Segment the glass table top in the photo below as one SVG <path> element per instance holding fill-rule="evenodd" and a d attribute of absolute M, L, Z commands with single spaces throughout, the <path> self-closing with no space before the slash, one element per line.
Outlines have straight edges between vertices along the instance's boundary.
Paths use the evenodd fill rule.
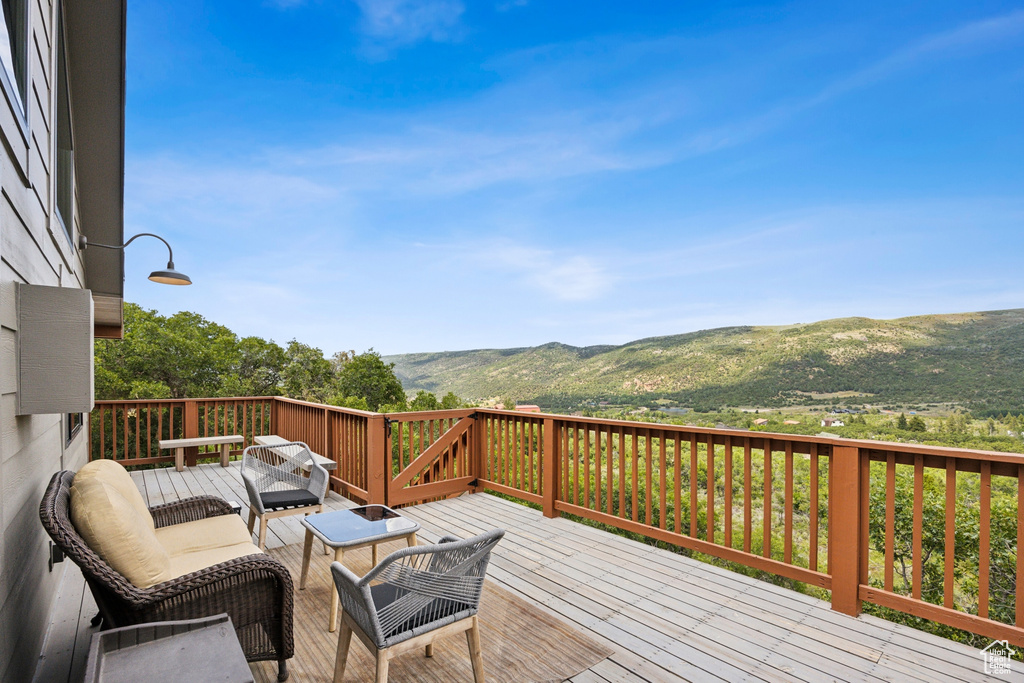
<path fill-rule="evenodd" d="M 384 506 L 372 505 L 354 509 L 340 510 L 306 516 L 301 520 L 303 525 L 310 530 L 321 540 L 334 547 L 342 547 L 371 541 L 377 539 L 383 540 L 394 537 L 405 536 L 418 530 L 421 525 Z"/>

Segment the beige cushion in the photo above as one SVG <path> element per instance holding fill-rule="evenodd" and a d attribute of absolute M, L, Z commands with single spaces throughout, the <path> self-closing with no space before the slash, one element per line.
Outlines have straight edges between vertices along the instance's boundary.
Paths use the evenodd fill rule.
<path fill-rule="evenodd" d="M 251 543 L 252 537 L 246 525 L 238 515 L 230 514 L 159 528 L 155 530 L 156 537 L 172 558 L 180 554 L 245 543 Z"/>
<path fill-rule="evenodd" d="M 233 545 L 212 548 L 179 554 L 170 559 L 169 578 L 176 578 L 186 574 L 202 570 L 217 564 L 237 558 L 255 554 L 262 554 L 261 550 L 250 541 Z"/>
<path fill-rule="evenodd" d="M 85 483 L 93 479 L 101 480 L 118 491 L 152 530 L 155 526 L 152 516 L 138 488 L 127 471 L 121 464 L 111 460 L 96 460 L 88 463 L 77 472 L 73 484 Z"/>
<path fill-rule="evenodd" d="M 170 556 L 157 539 L 151 525 L 115 486 L 108 484 L 101 476 L 85 477 L 81 482 L 76 474 L 70 493 L 72 522 L 89 547 L 114 569 L 137 587 L 146 588 L 169 578 Z"/>

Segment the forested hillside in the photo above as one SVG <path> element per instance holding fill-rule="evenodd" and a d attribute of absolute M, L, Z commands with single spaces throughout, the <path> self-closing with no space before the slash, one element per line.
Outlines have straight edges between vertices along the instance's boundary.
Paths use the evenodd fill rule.
<path fill-rule="evenodd" d="M 639 401 L 667 399 L 695 409 L 737 406 L 778 406 L 821 403 L 847 391 L 864 396 L 844 396 L 848 401 L 880 403 L 952 402 L 978 413 L 1018 411 L 1024 406 L 1024 308 L 990 312 L 922 316 L 891 320 L 850 318 L 779 327 L 733 327 L 638 340 L 619 346 L 572 347 L 554 342 L 538 347 L 397 355 L 386 357 L 407 390 L 451 391 L 468 400 L 507 396 L 557 410 L 581 400 Z"/>

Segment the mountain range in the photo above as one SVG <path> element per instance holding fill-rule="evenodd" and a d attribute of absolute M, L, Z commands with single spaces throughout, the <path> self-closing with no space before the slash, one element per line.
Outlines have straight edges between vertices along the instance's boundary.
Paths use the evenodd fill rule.
<path fill-rule="evenodd" d="M 661 400 L 700 410 L 736 406 L 770 407 L 840 401 L 877 404 L 955 403 L 976 411 L 991 413 L 1024 408 L 1024 309 L 920 316 L 889 320 L 842 318 L 807 324 L 729 327 L 636 340 L 627 344 L 577 347 L 555 342 L 534 347 L 405 354 L 386 356 L 407 391 L 427 390 L 440 394 L 450 391 L 468 400 L 509 397 L 549 409 L 566 408 L 584 401 L 642 404 Z"/>

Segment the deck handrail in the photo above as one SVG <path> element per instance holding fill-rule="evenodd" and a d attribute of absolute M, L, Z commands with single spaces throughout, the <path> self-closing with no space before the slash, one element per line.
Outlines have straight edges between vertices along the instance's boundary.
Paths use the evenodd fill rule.
<path fill-rule="evenodd" d="M 857 615 L 865 601 L 1024 647 L 1024 591 L 1017 591 L 1013 606 L 993 606 L 989 589 L 993 543 L 991 497 L 993 477 L 1017 479 L 1017 548 L 1024 546 L 1024 455 L 914 444 L 653 423 L 482 408 L 384 414 L 279 397 L 221 398 L 97 401 L 91 420 L 91 458 L 115 458 L 127 465 L 162 464 L 174 460 L 153 447 L 157 439 L 239 433 L 250 443 L 255 436 L 272 433 L 302 442 L 339 465 L 331 477 L 332 488 L 360 502 L 400 506 L 490 489 L 540 506 L 548 518 L 568 514 L 830 590 L 833 609 Z M 941 512 L 944 536 L 941 559 L 940 597 L 924 596 L 925 476 L 946 482 L 945 506 Z M 959 499 L 958 484 L 968 487 L 978 511 L 976 576 L 963 583 L 956 561 Z M 908 524 L 910 577 L 898 582 L 894 573 L 897 533 Z M 897 505 L 897 475 L 913 479 L 913 496 Z M 957 599 L 976 580 L 976 604 L 966 608 Z M 884 505 L 884 518 L 872 529 L 872 499 Z M 186 455 L 190 465 L 206 455 L 192 448 Z M 1017 554 L 1016 576 L 1024 575 L 1024 556 Z M 871 547 L 872 530 L 883 539 L 880 549 Z"/>

